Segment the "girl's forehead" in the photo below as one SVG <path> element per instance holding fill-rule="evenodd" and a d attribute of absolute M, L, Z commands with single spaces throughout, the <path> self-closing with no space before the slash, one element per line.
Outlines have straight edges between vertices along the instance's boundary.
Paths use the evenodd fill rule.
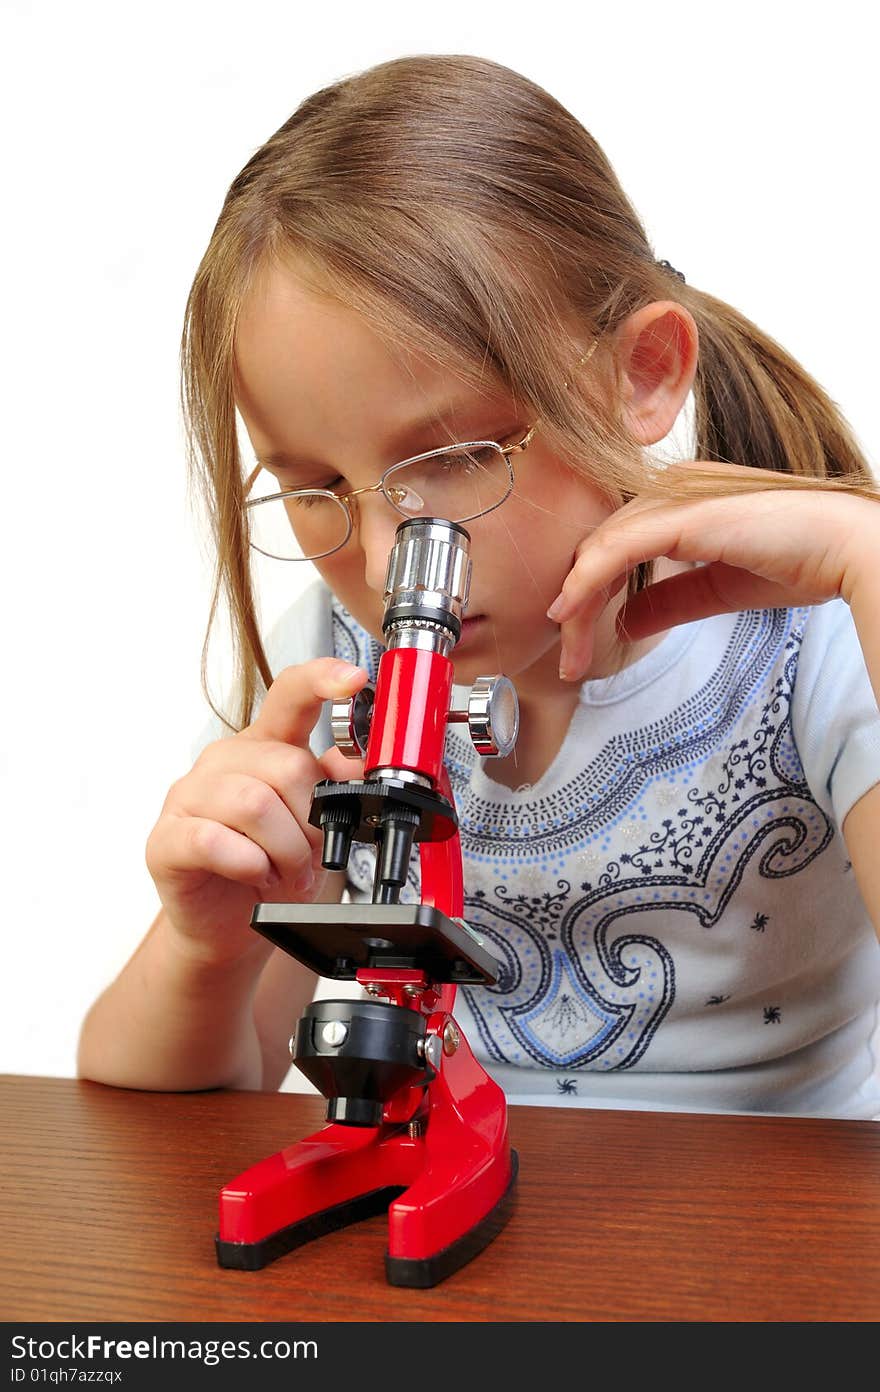
<path fill-rule="evenodd" d="M 505 404 L 511 399 L 499 382 L 489 378 L 480 386 L 471 382 L 451 363 L 447 366 L 404 347 L 395 347 L 359 312 L 315 288 L 288 268 L 278 267 L 264 273 L 243 301 L 237 323 L 234 348 L 235 398 L 243 414 L 271 430 L 274 419 L 312 417 L 320 429 L 330 420 L 406 418 L 434 415 L 439 423 Z"/>

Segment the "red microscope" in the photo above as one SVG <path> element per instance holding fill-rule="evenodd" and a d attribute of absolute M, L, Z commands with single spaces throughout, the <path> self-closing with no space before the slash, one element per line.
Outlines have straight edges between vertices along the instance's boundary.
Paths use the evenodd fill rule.
<path fill-rule="evenodd" d="M 474 1057 L 452 1014 L 457 984 L 492 984 L 501 965 L 463 916 L 463 871 L 456 813 L 443 756 L 447 723 L 465 721 L 479 754 L 502 756 L 512 750 L 519 727 L 515 689 L 506 677 L 477 678 L 465 710 L 451 710 L 453 666 L 449 655 L 459 638 L 470 582 L 470 536 L 460 524 L 418 516 L 399 525 L 387 570 L 383 627 L 386 648 L 379 662 L 376 684 L 331 707 L 334 742 L 348 754 L 365 757 L 362 780 L 319 782 L 314 789 L 309 821 L 324 832 L 323 866 L 344 870 L 353 841 L 376 844 L 376 864 L 371 903 L 256 905 L 252 928 L 325 978 L 359 981 L 369 999 L 321 1000 L 308 1005 L 290 1041 L 291 1059 L 328 1100 L 327 1123 L 320 1131 L 247 1169 L 222 1189 L 216 1249 L 220 1266 L 254 1270 L 322 1234 L 388 1210 L 387 1281 L 396 1286 L 432 1287 L 468 1262 L 498 1234 L 512 1212 L 518 1157 L 509 1144 L 505 1095 Z M 419 848 L 421 903 L 400 904 L 414 842 Z"/>

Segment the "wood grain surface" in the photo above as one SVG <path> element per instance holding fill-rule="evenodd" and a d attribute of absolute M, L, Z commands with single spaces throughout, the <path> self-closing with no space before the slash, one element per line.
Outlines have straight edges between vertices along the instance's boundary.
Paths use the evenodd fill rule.
<path fill-rule="evenodd" d="M 219 1191 L 235 1174 L 323 1125 L 324 1102 L 308 1095 L 250 1092 L 144 1093 L 68 1079 L 8 1076 L 0 1078 L 0 1213 L 5 1258 L 0 1266 L 0 1319 L 30 1321 L 873 1321 L 880 1318 L 880 1126 L 874 1123 L 791 1118 L 510 1107 L 510 1132 L 521 1159 L 517 1209 L 507 1228 L 477 1259 L 440 1285 L 426 1292 L 389 1287 L 383 1272 L 388 1220 L 383 1215 L 326 1236 L 254 1273 L 220 1269 L 214 1251 Z"/>

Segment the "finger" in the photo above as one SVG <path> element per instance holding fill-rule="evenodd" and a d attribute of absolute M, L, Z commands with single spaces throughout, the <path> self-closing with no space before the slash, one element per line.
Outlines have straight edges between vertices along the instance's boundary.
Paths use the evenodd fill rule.
<path fill-rule="evenodd" d="M 195 810 L 208 805 L 219 778 L 229 775 L 251 777 L 273 789 L 288 809 L 315 851 L 322 846 L 322 833 L 308 823 L 314 784 L 326 776 L 320 762 L 307 750 L 276 740 L 254 740 L 220 740 L 205 750 L 187 778 L 174 786 L 168 805 L 171 812 L 183 807 Z"/>
<path fill-rule="evenodd" d="M 612 516 L 582 543 L 560 593 L 547 614 L 561 626 L 560 678 L 571 681 L 580 678 L 591 660 L 595 625 L 604 609 L 626 584 L 633 569 L 641 563 L 674 554 L 679 543 L 681 510 L 636 502 Z"/>
<path fill-rule="evenodd" d="M 251 839 L 210 818 L 169 815 L 156 824 L 147 842 L 146 857 L 147 866 L 158 886 L 182 876 L 190 878 L 195 871 L 258 888 L 265 886 L 272 876 L 272 864 L 266 852 Z"/>
<path fill-rule="evenodd" d="M 620 590 L 634 568 L 641 563 L 672 555 L 679 541 L 679 529 L 675 515 L 670 512 L 652 515 L 642 512 L 636 515 L 617 514 L 606 522 L 581 544 L 559 595 L 547 611 L 548 617 L 563 625 L 575 615 L 601 610 L 612 596 Z"/>
<path fill-rule="evenodd" d="M 319 770 L 316 777 L 343 782 L 363 779 L 365 766 L 363 758 L 350 757 L 334 746 L 326 751 L 318 760 Z"/>
<path fill-rule="evenodd" d="M 299 821 L 272 786 L 247 774 L 231 773 L 213 778 L 209 791 L 190 781 L 181 791 L 185 794 L 174 811 L 179 815 L 209 819 L 250 839 L 265 853 L 275 871 L 284 882 L 295 885 L 308 875 L 314 852 L 320 844 L 320 833 L 309 828 L 315 839 L 314 846 Z M 300 813 L 307 824 L 308 805 Z"/>
<path fill-rule="evenodd" d="M 560 677 L 564 680 L 574 680 L 585 671 L 591 660 L 596 622 L 604 609 L 628 582 L 628 575 L 622 574 L 564 621 L 561 625 Z"/>
<path fill-rule="evenodd" d="M 322 704 L 328 700 L 340 699 L 352 695 L 367 683 L 368 675 L 364 669 L 333 658 L 322 658 L 283 669 L 274 680 L 255 719 L 250 726 L 235 738 L 277 740 L 304 747 L 319 717 Z"/>
<path fill-rule="evenodd" d="M 616 624 L 618 635 L 626 641 L 634 641 L 666 630 L 674 626 L 725 613 L 757 608 L 783 607 L 790 602 L 790 593 L 786 588 L 744 569 L 721 562 L 716 562 L 657 582 L 629 599 L 617 615 Z"/>

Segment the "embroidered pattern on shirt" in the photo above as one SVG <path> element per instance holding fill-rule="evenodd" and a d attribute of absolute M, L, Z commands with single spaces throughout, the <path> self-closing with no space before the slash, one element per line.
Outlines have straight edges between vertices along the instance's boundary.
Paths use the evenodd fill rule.
<path fill-rule="evenodd" d="M 332 634 L 334 656 L 365 669 L 371 682 L 376 680 L 379 660 L 384 650 L 383 646 L 363 629 L 345 608 L 334 597 L 331 607 Z"/>
<path fill-rule="evenodd" d="M 605 1071 L 633 1068 L 644 1057 L 678 994 L 675 954 L 720 923 L 748 869 L 771 881 L 793 875 L 815 860 L 833 838 L 833 827 L 810 794 L 792 735 L 790 709 L 806 610 L 751 611 L 738 616 L 721 663 L 698 690 L 656 721 L 615 733 L 560 786 L 537 800 L 491 801 L 470 786 L 476 754 L 454 726 L 447 733 L 446 759 L 459 816 L 465 875 L 465 917 L 489 940 L 502 968 L 494 987 L 462 988 L 486 1054 L 500 1063 L 552 1068 L 557 1074 L 583 1068 Z M 708 997 L 703 982 L 692 1008 L 724 1003 L 723 989 Z M 750 915 L 752 945 L 760 944 L 768 919 Z M 370 851 L 351 879 L 368 890 Z M 401 898 L 418 899 L 417 863 Z"/>

